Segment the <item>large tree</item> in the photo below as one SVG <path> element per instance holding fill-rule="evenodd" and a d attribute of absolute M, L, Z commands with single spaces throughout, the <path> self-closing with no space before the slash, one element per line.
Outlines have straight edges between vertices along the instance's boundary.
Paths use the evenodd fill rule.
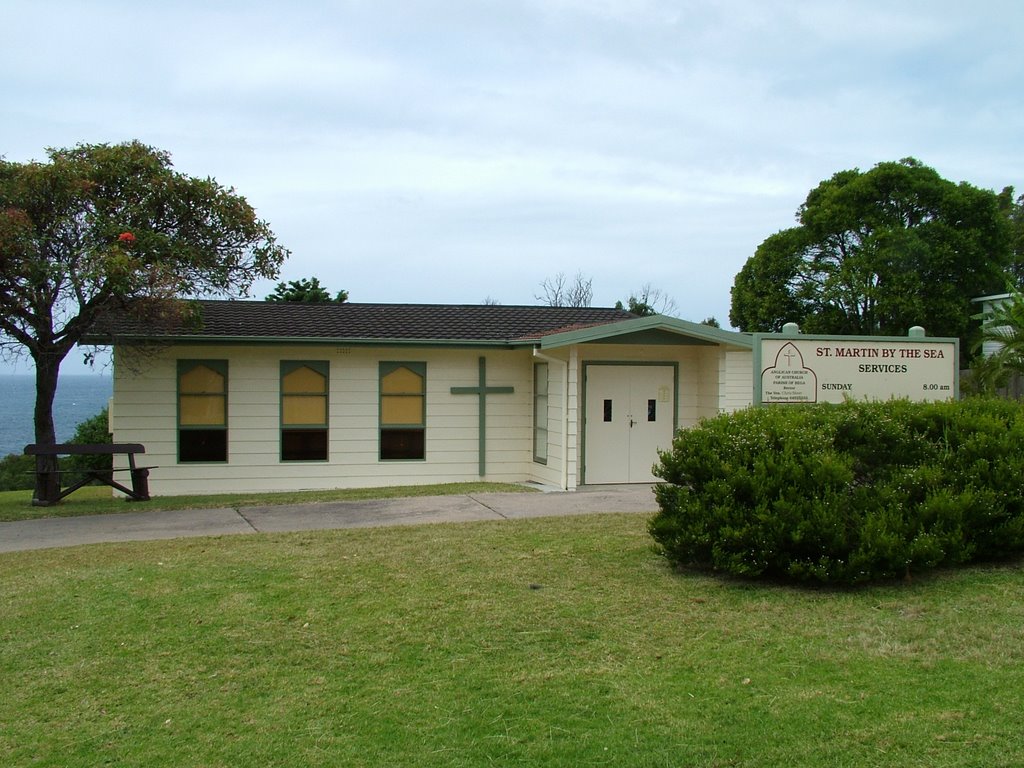
<path fill-rule="evenodd" d="M 791 320 L 808 332 L 903 336 L 912 325 L 924 325 L 930 334 L 965 338 L 977 332 L 971 327 L 972 298 L 1002 289 L 1011 260 L 1005 199 L 966 183 L 954 184 L 911 157 L 897 162 L 880 163 L 866 173 L 855 169 L 840 172 L 811 191 L 796 215 L 799 225 L 767 237 L 736 277 L 732 291 L 731 322 L 742 331 L 776 331 Z"/>
<path fill-rule="evenodd" d="M 1010 278 L 1016 288 L 1024 288 L 1024 194 L 1014 199 L 1014 189 L 1011 185 L 1003 189 L 999 196 L 1000 207 L 1007 219 L 1009 231 L 1011 253 Z"/>
<path fill-rule="evenodd" d="M 584 276 L 582 272 L 578 271 L 570 284 L 570 282 L 564 273 L 560 272 L 552 278 L 546 278 L 540 285 L 542 293 L 535 295 L 535 299 L 547 306 L 560 307 L 590 307 L 593 299 L 592 278 Z"/>
<path fill-rule="evenodd" d="M 0 344 L 7 353 L 30 355 L 36 371 L 35 442 L 55 443 L 52 409 L 60 366 L 75 344 L 112 310 L 126 310 L 140 314 L 167 310 L 184 297 L 246 295 L 254 279 L 275 278 L 287 252 L 244 198 L 210 178 L 193 178 L 173 170 L 169 154 L 137 142 L 112 145 L 100 144 L 48 150 L 49 162 L 16 163 L 0 159 Z"/>
<path fill-rule="evenodd" d="M 273 293 L 265 297 L 265 301 L 279 303 L 343 303 L 347 301 L 349 296 L 348 291 L 342 290 L 333 295 L 320 285 L 318 277 L 307 278 L 287 282 L 281 282 L 277 284 Z"/>
<path fill-rule="evenodd" d="M 675 300 L 665 292 L 649 283 L 645 283 L 638 291 L 631 293 L 625 305 L 621 301 L 617 301 L 615 307 L 619 309 L 625 309 L 634 314 L 641 316 L 648 316 L 657 314 L 672 315 L 678 311 L 678 306 Z"/>

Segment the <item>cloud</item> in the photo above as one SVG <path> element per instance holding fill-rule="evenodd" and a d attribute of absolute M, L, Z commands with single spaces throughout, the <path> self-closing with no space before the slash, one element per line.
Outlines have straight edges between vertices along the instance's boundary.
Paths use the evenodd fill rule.
<path fill-rule="evenodd" d="M 44 147 L 137 138 L 170 151 L 179 170 L 234 186 L 253 203 L 293 253 L 282 278 L 317 276 L 332 289 L 348 288 L 355 300 L 532 302 L 539 281 L 557 272 L 593 274 L 596 302 L 612 303 L 648 281 L 676 298 L 684 318 L 727 317 L 731 280 L 764 237 L 788 225 L 809 190 L 839 170 L 914 155 L 948 178 L 991 188 L 1024 183 L 1024 161 L 1019 150 L 1024 114 L 1018 95 L 1024 80 L 1024 6 L 1005 0 L 966 5 L 945 0 L 810 2 L 611 0 L 301 2 L 169 0 L 161 5 L 112 0 L 83 3 L 15 0 L 7 5 L 5 44 L 0 53 L 7 85 L 0 113 L 5 129 L 1 152 L 14 161 L 43 157 Z"/>

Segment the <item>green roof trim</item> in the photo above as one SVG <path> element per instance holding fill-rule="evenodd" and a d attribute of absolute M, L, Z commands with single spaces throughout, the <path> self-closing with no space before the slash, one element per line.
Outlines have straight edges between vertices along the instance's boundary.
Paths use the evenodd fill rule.
<path fill-rule="evenodd" d="M 662 315 L 653 315 L 542 336 L 540 343 L 540 349 L 551 349 L 587 343 L 667 344 L 670 336 L 683 337 L 678 343 L 687 344 L 732 346 L 744 349 L 753 349 L 753 341 L 750 335 L 712 327 Z"/>

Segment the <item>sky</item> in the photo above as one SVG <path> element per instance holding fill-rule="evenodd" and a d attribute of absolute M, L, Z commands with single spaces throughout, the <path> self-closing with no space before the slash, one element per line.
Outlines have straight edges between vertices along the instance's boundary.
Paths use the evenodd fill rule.
<path fill-rule="evenodd" d="M 791 225 L 808 192 L 835 172 L 913 156 L 951 180 L 998 191 L 1009 184 L 1024 192 L 1024 4 L 1016 0 L 870 0 L 787 2 L 764 0 L 580 0 L 292 2 L 165 0 L 161 2 L 0 0 L 5 33 L 0 53 L 0 154 L 10 161 L 46 160 L 45 148 L 138 140 L 171 153 L 176 171 L 214 179 L 244 195 L 291 253 L 279 280 L 315 277 L 332 293 L 345 288 L 356 302 L 537 304 L 546 278 L 581 275 L 592 280 L 595 306 L 611 306 L 650 285 L 675 300 L 675 316 L 696 322 L 713 315 L 727 328 L 733 277 L 766 237 Z M 273 280 L 255 285 L 255 299 L 273 292 Z M 73 352 L 62 372 L 84 372 Z"/>

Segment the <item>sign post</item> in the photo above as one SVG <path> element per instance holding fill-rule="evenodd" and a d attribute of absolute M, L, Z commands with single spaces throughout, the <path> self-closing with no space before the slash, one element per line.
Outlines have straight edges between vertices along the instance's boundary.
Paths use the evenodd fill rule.
<path fill-rule="evenodd" d="M 795 324 L 789 324 L 778 334 L 754 334 L 754 404 L 840 403 L 847 399 L 862 400 L 885 400 L 901 398 L 916 401 L 951 400 L 959 397 L 959 343 L 957 338 L 926 338 L 923 328 L 913 327 L 907 337 L 850 336 L 801 334 Z"/>

